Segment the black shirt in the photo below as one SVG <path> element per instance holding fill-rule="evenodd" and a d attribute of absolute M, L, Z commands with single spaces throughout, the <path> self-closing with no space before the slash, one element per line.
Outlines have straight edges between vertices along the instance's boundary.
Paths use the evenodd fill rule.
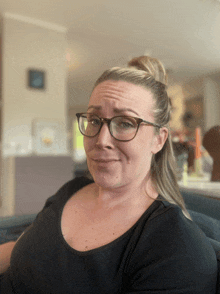
<path fill-rule="evenodd" d="M 136 223 L 123 235 L 108 244 L 92 250 L 81 252 L 70 247 L 62 236 L 61 227 L 61 217 L 64 206 L 70 197 L 78 190 L 92 181 L 82 177 L 71 181 L 64 185 L 54 196 L 50 197 L 32 225 L 19 240 L 13 250 L 11 258 L 11 266 L 3 276 L 1 282 L 1 294 L 15 293 L 20 294 L 26 293 L 35 294 L 80 294 L 85 293 L 98 294 L 133 293 L 172 294 L 214 294 L 216 290 L 217 264 L 215 252 L 206 237 L 196 224 L 185 217 L 179 207 L 168 204 L 157 199 L 144 213 Z"/>

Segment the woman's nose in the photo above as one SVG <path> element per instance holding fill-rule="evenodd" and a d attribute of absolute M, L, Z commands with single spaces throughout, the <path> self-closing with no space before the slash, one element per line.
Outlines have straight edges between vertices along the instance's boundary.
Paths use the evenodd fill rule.
<path fill-rule="evenodd" d="M 102 126 L 100 131 L 98 135 L 97 136 L 97 140 L 96 145 L 100 148 L 107 148 L 109 149 L 113 147 L 113 141 L 112 143 L 113 139 L 112 141 L 113 138 L 110 133 L 107 123 L 104 123 Z"/>

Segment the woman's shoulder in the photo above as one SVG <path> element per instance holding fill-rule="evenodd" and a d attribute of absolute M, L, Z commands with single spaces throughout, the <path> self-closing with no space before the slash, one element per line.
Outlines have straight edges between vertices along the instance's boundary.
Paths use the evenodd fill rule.
<path fill-rule="evenodd" d="M 66 183 L 58 190 L 56 194 L 65 194 L 69 196 L 73 195 L 75 193 L 82 188 L 94 182 L 93 180 L 88 178 L 89 177 L 80 176 L 82 177 L 78 177 L 71 180 Z"/>
<path fill-rule="evenodd" d="M 48 210 L 50 211 L 54 211 L 59 212 L 65 204 L 71 197 L 73 195 L 78 191 L 84 187 L 94 182 L 90 179 L 82 176 L 83 177 L 78 177 L 71 180 L 67 182 L 53 195 L 48 198 L 47 199 L 42 209 L 37 215 L 35 219 L 36 220 L 41 216 L 47 214 Z"/>
<path fill-rule="evenodd" d="M 180 241 L 182 242 L 186 239 L 188 244 L 192 240 L 206 240 L 207 239 L 205 235 L 199 227 L 191 220 L 184 215 L 181 208 L 176 205 L 167 203 L 167 202 L 162 201 L 158 209 L 153 213 L 149 219 L 145 224 L 145 228 L 144 232 L 148 234 L 155 234 L 160 238 L 164 237 L 169 238 L 174 242 Z"/>
<path fill-rule="evenodd" d="M 142 283 L 143 285 L 148 281 L 147 287 L 153 289 L 162 287 L 164 289 L 171 289 L 177 293 L 181 290 L 185 293 L 213 293 L 209 290 L 214 288 L 216 284 L 217 266 L 216 255 L 208 239 L 195 223 L 185 217 L 180 208 L 174 205 L 168 205 L 162 202 L 144 223 L 142 227 L 136 234 L 135 240 L 132 240 L 132 252 L 127 269 L 127 273 L 130 282 L 134 288 Z M 160 283 L 158 285 L 158 278 Z M 156 279 L 151 277 L 157 277 Z"/>
<path fill-rule="evenodd" d="M 93 181 L 93 180 L 83 176 L 81 176 L 73 179 L 64 184 L 55 194 L 49 197 L 46 201 L 44 208 L 48 207 L 49 206 L 53 203 L 58 201 L 62 199 L 63 201 L 67 201 L 71 196 L 84 187 L 94 182 Z"/>
<path fill-rule="evenodd" d="M 143 249 L 147 247 L 152 253 L 154 252 L 157 256 L 161 254 L 164 258 L 166 254 L 170 256 L 174 255 L 177 259 L 181 256 L 187 258 L 192 261 L 198 259 L 205 259 L 210 258 L 213 262 L 216 261 L 216 256 L 212 246 L 203 231 L 191 220 L 187 218 L 179 207 L 162 201 L 157 210 L 152 213 L 149 219 L 145 223 L 139 241 L 138 247 Z"/>

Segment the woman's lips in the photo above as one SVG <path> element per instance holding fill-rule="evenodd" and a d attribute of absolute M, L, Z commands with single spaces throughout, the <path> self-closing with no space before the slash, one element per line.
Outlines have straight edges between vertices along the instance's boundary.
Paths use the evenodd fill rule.
<path fill-rule="evenodd" d="M 116 159 L 104 159 L 96 158 L 98 159 L 93 159 L 91 160 L 98 164 L 103 165 L 111 164 L 116 162 L 120 160 Z"/>
<path fill-rule="evenodd" d="M 113 159 L 93 159 L 93 161 L 103 163 L 114 162 L 119 160 Z"/>

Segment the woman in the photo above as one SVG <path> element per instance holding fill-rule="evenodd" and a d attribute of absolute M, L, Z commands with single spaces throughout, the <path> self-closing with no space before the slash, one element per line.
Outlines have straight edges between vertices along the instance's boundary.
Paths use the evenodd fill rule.
<path fill-rule="evenodd" d="M 93 179 L 78 178 L 67 183 L 55 195 L 48 199 L 43 210 L 39 214 L 32 225 L 17 242 L 12 253 L 10 266 L 2 278 L 2 293 L 110 293 L 175 293 L 200 294 L 215 293 L 216 285 L 217 265 L 215 253 L 204 235 L 190 219 L 179 191 L 175 176 L 172 148 L 168 124 L 170 117 L 170 103 L 166 91 L 166 74 L 159 60 L 147 57 L 140 57 L 131 60 L 128 68 L 114 68 L 106 71 L 97 81 L 91 95 L 86 113 L 77 114 L 80 130 L 84 136 L 84 145 L 87 157 L 88 167 Z"/>

